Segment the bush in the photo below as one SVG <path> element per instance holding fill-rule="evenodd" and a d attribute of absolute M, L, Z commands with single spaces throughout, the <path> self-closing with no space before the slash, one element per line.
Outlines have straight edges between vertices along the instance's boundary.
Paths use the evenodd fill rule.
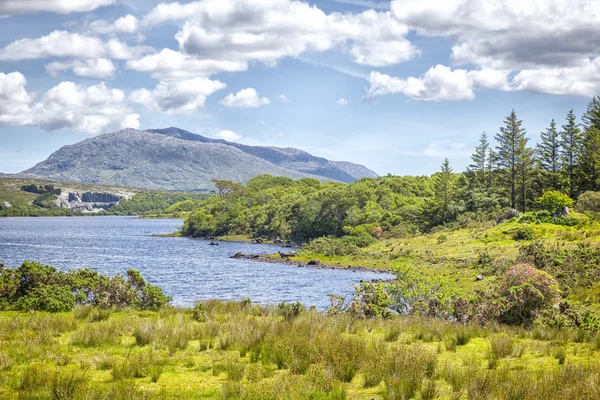
<path fill-rule="evenodd" d="M 135 307 L 141 309 L 157 310 L 167 304 L 172 299 L 163 293 L 161 288 L 146 283 L 138 271 L 128 270 L 126 278 L 120 275 L 110 278 L 88 269 L 74 271 L 62 272 L 51 266 L 45 266 L 36 262 L 25 261 L 22 265 L 15 269 L 9 269 L 0 264 L 0 310 L 47 311 L 51 312 L 70 311 L 76 305 L 98 306 L 104 308 L 121 307 Z"/>
<path fill-rule="evenodd" d="M 543 194 L 537 201 L 541 208 L 551 213 L 555 213 L 558 211 L 562 210 L 566 207 L 573 207 L 573 200 L 567 195 L 559 191 L 551 190 L 543 193 Z"/>
<path fill-rule="evenodd" d="M 527 264 L 518 264 L 509 269 L 503 277 L 500 283 L 500 295 L 507 302 L 506 309 L 503 313 L 501 318 L 505 322 L 513 324 L 528 324 L 532 322 L 541 310 L 552 308 L 560 299 L 560 291 L 558 283 L 551 275 L 543 271 L 537 269 Z"/>
<path fill-rule="evenodd" d="M 600 213 L 600 192 L 587 191 L 580 195 L 577 202 L 577 209 L 581 212 Z"/>
<path fill-rule="evenodd" d="M 522 227 L 524 228 L 519 228 L 514 231 L 513 235 L 513 239 L 517 241 L 526 240 L 533 240 L 535 235 L 535 234 L 532 228 L 528 227 Z"/>

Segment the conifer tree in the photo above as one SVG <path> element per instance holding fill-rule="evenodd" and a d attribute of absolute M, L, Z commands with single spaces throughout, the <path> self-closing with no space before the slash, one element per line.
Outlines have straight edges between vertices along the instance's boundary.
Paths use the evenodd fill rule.
<path fill-rule="evenodd" d="M 468 168 L 472 175 L 472 183 L 482 188 L 486 187 L 488 182 L 487 175 L 489 174 L 488 165 L 488 156 L 490 145 L 485 132 L 480 136 L 479 145 L 475 149 L 475 151 L 471 157 L 472 161 Z"/>
<path fill-rule="evenodd" d="M 586 113 L 582 117 L 582 124 L 585 131 L 589 130 L 593 127 L 600 130 L 600 96 L 597 96 L 592 99 L 588 105 Z"/>
<path fill-rule="evenodd" d="M 541 133 L 541 141 L 536 147 L 537 158 L 540 167 L 544 175 L 541 183 L 543 187 L 547 189 L 560 190 L 560 177 L 561 157 L 560 136 L 554 119 L 553 118 L 547 131 Z"/>
<path fill-rule="evenodd" d="M 454 178 L 453 171 L 450 165 L 448 158 L 445 159 L 441 166 L 441 172 L 437 175 L 435 183 L 435 196 L 440 208 L 441 213 L 443 216 L 447 216 L 449 212 L 451 200 L 452 200 L 454 188 Z"/>
<path fill-rule="evenodd" d="M 518 201 L 521 211 L 525 212 L 533 200 L 533 185 L 532 183 L 534 175 L 534 153 L 532 149 L 527 146 L 529 139 L 524 136 L 518 139 L 517 148 L 518 159 L 517 164 L 517 181 L 520 189 L 518 197 Z"/>
<path fill-rule="evenodd" d="M 581 156 L 577 170 L 577 173 L 579 177 L 581 191 L 600 191 L 600 129 L 592 126 L 584 133 Z"/>
<path fill-rule="evenodd" d="M 577 165 L 581 156 L 582 146 L 582 133 L 580 128 L 576 121 L 576 117 L 573 110 L 568 113 L 566 124 L 562 126 L 561 137 L 561 155 L 563 178 L 565 185 L 565 189 L 571 198 L 575 197 L 578 189 L 577 174 Z"/>
<path fill-rule="evenodd" d="M 519 170 L 521 159 L 521 153 L 524 147 L 522 142 L 525 137 L 525 131 L 522 127 L 522 121 L 518 119 L 514 109 L 509 116 L 504 119 L 505 126 L 500 128 L 500 133 L 494 136 L 497 142 L 496 151 L 496 163 L 497 169 L 496 173 L 500 191 L 504 192 L 507 203 L 511 208 L 516 208 L 519 195 Z"/>

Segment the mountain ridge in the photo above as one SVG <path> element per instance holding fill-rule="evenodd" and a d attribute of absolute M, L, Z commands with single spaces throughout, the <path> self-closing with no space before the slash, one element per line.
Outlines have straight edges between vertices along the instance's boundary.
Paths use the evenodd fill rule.
<path fill-rule="evenodd" d="M 60 181 L 71 181 L 162 190 L 207 191 L 214 187 L 212 178 L 244 182 L 258 175 L 267 174 L 290 177 L 294 179 L 309 178 L 349 182 L 367 176 L 378 176 L 373 172 L 358 164 L 330 161 L 293 148 L 282 149 L 275 147 L 250 146 L 209 138 L 176 128 L 145 130 L 126 129 L 89 138 L 75 144 L 62 147 L 45 160 L 24 171 L 19 175 L 29 176 Z M 355 170 L 356 177 L 344 169 Z"/>

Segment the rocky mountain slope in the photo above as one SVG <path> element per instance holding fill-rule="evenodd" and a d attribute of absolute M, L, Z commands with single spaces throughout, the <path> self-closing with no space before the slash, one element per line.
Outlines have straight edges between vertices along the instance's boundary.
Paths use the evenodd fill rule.
<path fill-rule="evenodd" d="M 23 175 L 61 181 L 73 181 L 154 189 L 193 191 L 205 191 L 214 188 L 210 180 L 214 178 L 243 182 L 262 174 L 269 174 L 297 179 L 302 178 L 331 179 L 348 182 L 366 176 L 377 176 L 364 167 L 353 164 L 349 167 L 344 163 L 340 165 L 295 149 L 282 149 L 271 147 L 252 147 L 208 138 L 175 128 L 163 130 L 142 131 L 129 129 L 97 136 L 72 145 L 62 147 L 47 159 L 22 173 Z M 354 171 L 355 176 L 346 171 Z"/>
<path fill-rule="evenodd" d="M 218 139 L 212 139 L 177 128 L 172 127 L 165 129 L 152 129 L 147 131 L 191 141 L 198 141 L 208 143 L 219 143 L 235 147 L 247 153 L 263 159 L 281 167 L 301 172 L 322 176 L 334 180 L 349 183 L 364 177 L 374 178 L 378 176 L 376 173 L 361 165 L 348 162 L 344 162 L 330 161 L 324 158 L 314 156 L 304 151 L 294 148 L 285 148 L 262 146 L 250 146 Z"/>

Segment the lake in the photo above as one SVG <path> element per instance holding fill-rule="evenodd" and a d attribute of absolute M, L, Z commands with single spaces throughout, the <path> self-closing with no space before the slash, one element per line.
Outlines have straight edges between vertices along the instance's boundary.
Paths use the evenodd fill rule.
<path fill-rule="evenodd" d="M 141 219 L 130 217 L 50 217 L 46 218 L 0 218 L 0 261 L 11 267 L 16 267 L 26 260 L 38 261 L 64 270 L 71 269 L 91 268 L 103 274 L 114 275 L 132 268 L 140 271 L 147 281 L 164 289 L 165 293 L 173 297 L 173 304 L 179 306 L 192 306 L 196 299 L 217 299 L 228 300 L 250 298 L 254 301 L 263 304 L 300 301 L 307 306 L 313 305 L 322 310 L 329 305 L 328 294 L 351 295 L 355 283 L 376 278 L 388 279 L 391 275 L 372 272 L 328 269 L 302 268 L 285 264 L 276 264 L 229 258 L 237 252 L 252 254 L 275 253 L 280 250 L 290 251 L 279 246 L 232 242 L 219 242 L 219 246 L 211 246 L 204 240 L 152 236 L 176 231 L 183 221 L 170 219 Z"/>

